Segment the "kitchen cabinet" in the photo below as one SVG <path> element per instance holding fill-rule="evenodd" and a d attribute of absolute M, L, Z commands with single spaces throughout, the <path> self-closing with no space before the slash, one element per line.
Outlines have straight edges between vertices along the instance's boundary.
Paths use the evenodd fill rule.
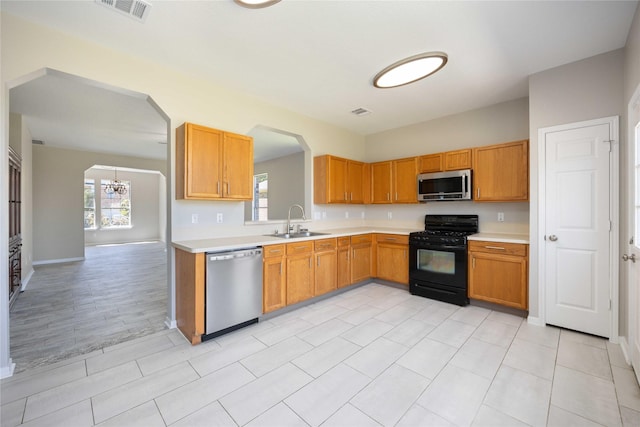
<path fill-rule="evenodd" d="M 473 148 L 473 178 L 474 200 L 478 202 L 528 201 L 529 197 L 529 171 L 528 140 L 507 143 Z"/>
<path fill-rule="evenodd" d="M 318 296 L 337 289 L 337 238 L 331 238 L 329 239 L 323 239 L 314 241 L 314 261 L 315 267 L 314 284 L 315 288 L 314 296 Z"/>
<path fill-rule="evenodd" d="M 279 244 L 275 245 L 263 246 L 263 312 L 266 313 L 282 308 L 286 306 L 286 275 L 285 244 Z"/>
<path fill-rule="evenodd" d="M 404 235 L 384 234 L 375 234 L 376 244 L 376 269 L 375 276 L 378 278 L 408 285 L 409 281 L 408 272 L 409 267 L 408 252 L 409 247 L 408 242 L 408 236 Z"/>
<path fill-rule="evenodd" d="M 314 158 L 314 203 L 319 204 L 345 203 L 356 204 L 368 203 L 369 184 L 368 164 L 356 161 L 329 155 L 319 156 Z"/>
<path fill-rule="evenodd" d="M 528 309 L 528 284 L 527 280 L 528 268 L 528 245 L 523 244 L 481 241 L 469 241 L 468 252 L 468 267 L 469 273 L 468 278 L 469 298 L 482 300 L 524 310 Z"/>
<path fill-rule="evenodd" d="M 371 164 L 371 202 L 375 204 L 396 203 L 417 203 L 417 189 L 418 157 L 410 157 L 412 158 L 399 159 L 391 161 L 379 162 Z"/>
<path fill-rule="evenodd" d="M 351 236 L 351 283 L 353 284 L 370 278 L 372 274 L 372 234 L 364 234 L 360 235 Z"/>
<path fill-rule="evenodd" d="M 314 276 L 313 253 L 313 241 L 304 241 L 286 244 L 286 304 L 289 305 L 303 301 L 314 296 Z"/>
<path fill-rule="evenodd" d="M 177 327 L 188 340 L 193 344 L 197 344 L 201 342 L 201 335 L 205 333 L 205 253 L 190 253 L 176 248 L 175 254 L 176 306 L 176 317 Z"/>
<path fill-rule="evenodd" d="M 231 133 L 190 123 L 186 123 L 176 129 L 176 198 L 194 200 L 251 200 L 253 196 L 253 139 L 248 136 Z"/>
<path fill-rule="evenodd" d="M 451 151 L 420 156 L 419 161 L 419 173 L 425 173 L 446 171 L 453 170 L 472 169 L 472 149 L 460 149 Z"/>
<path fill-rule="evenodd" d="M 340 288 L 347 286 L 351 284 L 351 252 L 350 237 L 339 237 L 337 240 L 337 287 Z"/>

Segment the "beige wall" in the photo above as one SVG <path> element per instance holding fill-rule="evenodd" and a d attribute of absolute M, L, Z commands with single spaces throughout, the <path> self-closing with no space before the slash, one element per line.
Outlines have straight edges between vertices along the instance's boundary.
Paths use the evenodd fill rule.
<path fill-rule="evenodd" d="M 84 230 L 85 245 L 92 245 L 112 243 L 119 243 L 161 240 L 161 231 L 166 224 L 161 223 L 160 212 L 165 210 L 165 206 L 160 207 L 160 196 L 161 180 L 165 178 L 159 173 L 138 172 L 125 170 L 118 170 L 118 179 L 130 182 L 131 218 L 131 228 L 117 229 L 106 229 Z M 114 175 L 113 171 L 96 168 L 91 168 L 85 172 L 85 178 L 94 179 L 96 184 L 96 210 L 100 205 L 100 200 L 105 194 L 99 190 L 101 179 L 113 179 Z"/>
<path fill-rule="evenodd" d="M 63 260 L 83 259 L 85 240 L 83 224 L 83 182 L 85 170 L 97 164 L 102 164 L 139 169 L 164 171 L 166 165 L 164 161 L 112 155 L 100 153 L 62 149 L 36 145 L 33 150 L 33 224 L 34 262 L 39 263 Z M 158 214 L 153 216 L 158 222 Z"/>
<path fill-rule="evenodd" d="M 531 190 L 530 235 L 530 259 L 529 306 L 530 316 L 536 318 L 540 316 L 538 294 L 541 283 L 537 267 L 539 261 L 538 254 L 540 248 L 538 236 L 543 226 L 537 212 L 538 208 L 538 181 L 539 177 L 538 130 L 545 127 L 612 116 L 625 116 L 623 105 L 623 76 L 624 50 L 618 50 L 559 67 L 530 76 L 529 83 L 530 117 L 530 186 Z M 625 136 L 622 131 L 620 135 L 624 146 Z"/>

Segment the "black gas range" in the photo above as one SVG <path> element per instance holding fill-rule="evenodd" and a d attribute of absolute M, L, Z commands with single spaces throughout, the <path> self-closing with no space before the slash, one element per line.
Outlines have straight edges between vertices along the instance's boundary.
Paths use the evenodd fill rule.
<path fill-rule="evenodd" d="M 465 305 L 469 303 L 467 287 L 467 236 L 478 232 L 478 215 L 425 215 L 425 231 L 410 233 L 409 238 L 410 255 L 409 262 L 409 289 L 412 294 L 460 305 Z"/>

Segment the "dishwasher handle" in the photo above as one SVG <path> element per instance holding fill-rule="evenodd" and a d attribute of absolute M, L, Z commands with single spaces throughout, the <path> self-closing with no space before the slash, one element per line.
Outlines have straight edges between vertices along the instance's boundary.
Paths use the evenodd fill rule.
<path fill-rule="evenodd" d="M 262 252 L 262 248 L 254 248 L 256 249 L 242 250 L 220 253 L 209 254 L 209 261 L 220 261 L 241 258 L 257 256 L 261 256 Z"/>

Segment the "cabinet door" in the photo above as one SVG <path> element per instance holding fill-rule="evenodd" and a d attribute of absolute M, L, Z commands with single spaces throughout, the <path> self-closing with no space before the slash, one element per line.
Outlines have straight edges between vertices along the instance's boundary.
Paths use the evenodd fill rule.
<path fill-rule="evenodd" d="M 472 166 L 472 149 L 464 149 L 462 150 L 450 151 L 445 153 L 445 162 L 444 170 L 453 170 L 470 169 Z"/>
<path fill-rule="evenodd" d="M 198 125 L 187 123 L 177 130 L 177 186 L 181 187 L 177 191 L 176 198 L 195 199 L 213 199 L 222 197 L 222 148 L 224 136 L 224 132 Z"/>
<path fill-rule="evenodd" d="M 263 312 L 266 313 L 282 308 L 286 305 L 286 273 L 284 257 L 265 258 L 263 264 Z"/>
<path fill-rule="evenodd" d="M 347 169 L 348 160 L 342 158 L 330 157 L 329 160 L 329 203 L 347 203 L 348 199 L 347 188 L 348 167 Z"/>
<path fill-rule="evenodd" d="M 312 253 L 306 254 L 287 256 L 286 289 L 286 300 L 288 306 L 295 303 L 306 300 L 314 296 L 314 275 Z"/>
<path fill-rule="evenodd" d="M 337 287 L 340 288 L 347 286 L 351 284 L 351 279 L 350 250 L 350 246 L 344 247 L 339 247 L 337 251 Z"/>
<path fill-rule="evenodd" d="M 365 193 L 364 195 L 365 187 L 365 164 L 361 162 L 349 161 L 347 165 L 348 173 L 348 177 L 347 194 L 349 203 L 360 204 L 365 203 Z"/>
<path fill-rule="evenodd" d="M 244 200 L 252 200 L 253 196 L 253 139 L 247 136 L 229 133 L 224 133 L 223 157 L 224 165 L 224 198 Z"/>
<path fill-rule="evenodd" d="M 377 277 L 383 279 L 404 284 L 408 284 L 408 246 L 394 244 L 378 243 L 377 248 Z"/>
<path fill-rule="evenodd" d="M 391 193 L 392 189 L 392 164 L 391 160 L 386 162 L 380 162 L 371 164 L 371 185 L 372 203 L 377 204 L 392 203 Z"/>
<path fill-rule="evenodd" d="M 315 262 L 315 297 L 337 289 L 337 254 L 335 250 L 322 252 L 314 254 Z"/>
<path fill-rule="evenodd" d="M 439 172 L 444 170 L 443 157 L 443 153 L 435 153 L 437 154 L 424 155 L 420 157 L 419 162 L 420 162 L 419 169 L 419 173 L 428 173 Z"/>
<path fill-rule="evenodd" d="M 351 283 L 356 283 L 371 277 L 372 247 L 371 243 L 354 246 L 352 246 L 351 271 Z"/>
<path fill-rule="evenodd" d="M 469 297 L 520 309 L 527 309 L 527 261 L 525 257 L 471 252 L 469 259 Z"/>
<path fill-rule="evenodd" d="M 397 160 L 393 160 L 393 184 L 394 188 L 393 201 L 395 203 L 417 203 L 417 171 L 418 167 L 417 162 L 418 158 L 412 158 Z"/>
<path fill-rule="evenodd" d="M 528 163 L 528 140 L 509 143 L 475 148 L 473 152 L 473 165 L 474 174 L 473 178 L 474 196 L 474 201 L 528 201 L 529 176 Z"/>

